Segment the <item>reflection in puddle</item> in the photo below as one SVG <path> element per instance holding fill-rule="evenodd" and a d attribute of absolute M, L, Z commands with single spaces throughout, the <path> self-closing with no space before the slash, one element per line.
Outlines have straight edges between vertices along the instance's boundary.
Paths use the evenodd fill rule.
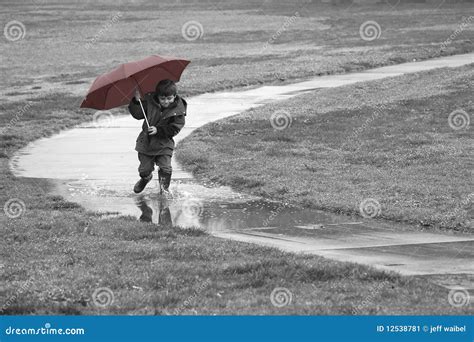
<path fill-rule="evenodd" d="M 151 207 L 149 207 L 147 202 L 143 195 L 136 199 L 138 200 L 136 202 L 137 206 L 140 210 L 142 213 L 140 217 L 139 218 L 140 221 L 145 222 L 152 222 L 153 211 Z M 167 207 L 168 212 L 169 211 L 169 207 Z M 160 206 L 160 213 L 161 211 L 162 210 Z M 160 224 L 160 222 L 157 223 Z"/>
<path fill-rule="evenodd" d="M 241 230 L 261 230 L 270 229 L 278 231 L 290 228 L 302 227 L 306 224 L 323 221 L 328 224 L 335 223 L 341 223 L 341 217 L 315 210 L 301 209 L 290 207 L 282 203 L 269 201 L 261 199 L 245 200 L 228 199 L 217 202 L 211 199 L 201 198 L 184 193 L 175 192 L 173 198 L 169 198 L 156 194 L 140 194 L 135 197 L 135 203 L 140 212 L 138 219 L 143 222 L 151 222 L 161 226 L 177 226 L 185 228 L 199 228 L 211 233 Z"/>
<path fill-rule="evenodd" d="M 152 222 L 160 226 L 167 227 L 175 226 L 190 227 L 200 227 L 199 220 L 199 216 L 201 212 L 201 208 L 198 201 L 191 199 L 187 199 L 171 202 L 175 204 L 181 204 L 179 206 L 175 205 L 173 219 L 170 208 L 170 199 L 166 198 L 165 196 L 159 195 L 152 199 L 144 195 L 140 195 L 136 197 L 135 202 L 141 213 L 138 219 L 142 222 Z"/>
<path fill-rule="evenodd" d="M 139 221 L 144 222 L 151 222 L 161 226 L 179 226 L 185 228 L 195 227 L 196 228 L 202 228 L 202 225 L 199 220 L 202 212 L 202 203 L 197 199 L 187 196 L 176 196 L 175 192 L 175 198 L 168 199 L 166 196 L 155 194 L 149 195 L 141 194 L 135 197 L 135 203 L 140 212 Z"/>

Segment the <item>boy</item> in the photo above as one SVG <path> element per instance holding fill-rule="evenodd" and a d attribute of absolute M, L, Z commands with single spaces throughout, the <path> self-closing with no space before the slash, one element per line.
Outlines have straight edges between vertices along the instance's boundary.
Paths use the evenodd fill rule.
<path fill-rule="evenodd" d="M 140 162 L 138 170 L 141 178 L 134 186 L 134 192 L 139 193 L 143 191 L 148 182 L 152 179 L 155 162 L 159 169 L 158 174 L 161 186 L 160 192 L 169 195 L 169 187 L 172 173 L 171 160 L 175 144 L 173 138 L 184 127 L 187 105 L 186 101 L 177 94 L 177 88 L 175 83 L 170 80 L 163 80 L 158 83 L 154 92 L 146 94 L 141 102 L 145 111 L 150 127 L 144 122 L 142 127 L 142 131 L 137 138 L 135 150 L 138 152 L 138 158 Z M 145 119 L 139 102 L 140 94 L 137 90 L 129 105 L 129 111 L 134 118 L 138 120 Z"/>

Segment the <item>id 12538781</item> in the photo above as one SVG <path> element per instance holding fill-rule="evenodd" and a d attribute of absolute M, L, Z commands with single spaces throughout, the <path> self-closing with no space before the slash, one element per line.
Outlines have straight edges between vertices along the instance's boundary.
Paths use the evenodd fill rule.
<path fill-rule="evenodd" d="M 420 326 L 416 325 L 385 325 L 387 326 L 382 325 L 378 325 L 376 328 L 377 332 L 397 333 L 404 332 L 420 332 L 421 330 Z"/>

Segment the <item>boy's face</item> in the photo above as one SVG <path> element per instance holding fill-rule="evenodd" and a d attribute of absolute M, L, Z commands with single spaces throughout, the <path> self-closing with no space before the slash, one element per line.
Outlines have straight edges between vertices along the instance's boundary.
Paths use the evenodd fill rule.
<path fill-rule="evenodd" d="M 159 104 L 165 108 L 166 108 L 172 103 L 173 103 L 175 99 L 175 95 L 170 95 L 172 96 L 158 96 Z"/>

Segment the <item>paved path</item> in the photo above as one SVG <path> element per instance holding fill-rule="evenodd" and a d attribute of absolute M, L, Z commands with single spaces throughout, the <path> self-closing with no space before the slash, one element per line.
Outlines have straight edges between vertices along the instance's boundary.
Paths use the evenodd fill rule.
<path fill-rule="evenodd" d="M 399 271 L 404 274 L 427 275 L 461 274 L 468 275 L 471 283 L 474 272 L 474 235 L 452 235 L 420 232 L 411 227 L 365 219 L 352 219 L 319 211 L 294 209 L 247 195 L 236 193 L 227 187 L 209 188 L 199 184 L 176 164 L 172 189 L 175 199 L 168 203 L 157 196 L 157 184 L 152 182 L 143 195 L 134 195 L 131 189 L 137 178 L 137 157 L 133 148 L 141 123 L 128 116 L 116 116 L 103 121 L 82 125 L 49 138 L 36 141 L 22 150 L 12 159 L 11 168 L 16 175 L 22 177 L 49 178 L 55 185 L 54 192 L 91 210 L 132 215 L 158 223 L 169 217 L 176 225 L 201 227 L 218 236 L 243 241 L 278 247 L 284 250 L 315 254 L 339 260 L 363 263 L 382 269 Z M 443 67 L 456 67 L 474 62 L 474 53 L 384 67 L 357 73 L 319 77 L 303 82 L 281 86 L 269 86 L 243 91 L 211 93 L 189 98 L 187 125 L 175 140 L 181 140 L 199 126 L 271 102 L 284 100 L 316 88 L 333 87 Z"/>

